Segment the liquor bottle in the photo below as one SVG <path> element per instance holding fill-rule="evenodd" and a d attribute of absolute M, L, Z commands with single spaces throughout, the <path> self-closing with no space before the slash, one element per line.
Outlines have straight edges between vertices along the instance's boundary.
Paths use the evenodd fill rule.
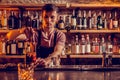
<path fill-rule="evenodd" d="M 17 19 L 17 25 L 18 23 L 17 28 L 22 28 L 22 15 L 19 11 Z"/>
<path fill-rule="evenodd" d="M 86 53 L 89 54 L 91 53 L 91 46 L 89 34 L 87 34 L 86 37 Z"/>
<path fill-rule="evenodd" d="M 112 17 L 111 12 L 110 12 L 108 20 L 108 29 L 113 29 L 113 21 Z"/>
<path fill-rule="evenodd" d="M 118 20 L 117 11 L 115 11 L 114 14 L 113 24 L 113 28 L 116 29 L 118 28 Z"/>
<path fill-rule="evenodd" d="M 96 30 L 97 28 L 97 17 L 96 13 L 97 12 L 93 13 L 92 22 L 92 28 Z"/>
<path fill-rule="evenodd" d="M 0 11 L 0 30 L 2 27 L 2 11 Z"/>
<path fill-rule="evenodd" d="M 10 55 L 11 53 L 10 54 L 11 50 L 11 40 L 8 40 L 6 43 L 6 55 Z"/>
<path fill-rule="evenodd" d="M 73 13 L 71 17 L 71 29 L 75 30 L 76 28 L 76 19 L 75 14 L 75 10 L 73 10 Z"/>
<path fill-rule="evenodd" d="M 37 12 L 33 14 L 32 25 L 32 27 L 38 29 L 40 25 L 39 17 L 38 12 Z"/>
<path fill-rule="evenodd" d="M 7 24 L 8 24 L 7 21 L 7 13 L 5 9 L 3 12 L 3 13 L 1 21 L 2 27 L 2 29 L 8 29 Z"/>
<path fill-rule="evenodd" d="M 9 29 L 15 29 L 16 25 L 15 26 L 16 17 L 16 15 L 15 17 L 13 10 L 12 12 L 11 10 L 10 15 L 8 19 L 8 23 Z"/>
<path fill-rule="evenodd" d="M 106 52 L 106 46 L 105 39 L 106 38 L 102 37 L 100 43 L 100 54 L 101 54 L 105 52 Z"/>
<path fill-rule="evenodd" d="M 27 27 L 31 27 L 31 19 L 30 12 L 28 10 L 27 15 L 25 19 L 25 26 Z"/>
<path fill-rule="evenodd" d="M 97 29 L 103 29 L 103 23 L 102 16 L 102 12 L 100 11 L 97 18 Z"/>
<path fill-rule="evenodd" d="M 76 39 L 72 41 L 74 41 L 72 47 L 72 53 L 79 54 L 79 45 L 78 34 L 77 36 L 76 34 L 74 39 Z"/>
<path fill-rule="evenodd" d="M 86 15 L 86 11 L 84 9 L 83 13 L 82 22 L 82 29 L 87 29 L 87 20 Z"/>
<path fill-rule="evenodd" d="M 106 13 L 104 13 L 103 16 L 103 28 L 106 29 L 108 28 L 107 23 L 108 21 L 107 20 Z"/>
<path fill-rule="evenodd" d="M 71 24 L 70 26 L 71 22 L 71 18 L 70 15 L 67 15 L 65 18 L 65 29 L 68 31 L 72 30 L 71 29 Z"/>
<path fill-rule="evenodd" d="M 22 41 L 18 40 L 17 43 L 17 54 L 20 55 L 25 54 L 23 53 L 24 47 L 24 41 Z"/>
<path fill-rule="evenodd" d="M 13 55 L 17 54 L 17 45 L 15 40 L 12 40 L 10 47 L 11 51 L 10 54 Z"/>
<path fill-rule="evenodd" d="M 99 52 L 99 45 L 98 38 L 96 36 L 94 43 L 93 41 L 92 50 L 94 54 L 98 54 Z"/>
<path fill-rule="evenodd" d="M 92 22 L 91 11 L 88 12 L 88 16 L 87 23 L 88 29 L 92 29 Z"/>
<path fill-rule="evenodd" d="M 78 11 L 77 22 L 77 26 L 76 26 L 79 31 L 82 27 L 82 17 L 81 10 Z"/>
<path fill-rule="evenodd" d="M 113 53 L 113 45 L 111 39 L 111 35 L 108 36 L 107 49 L 107 53 L 109 54 Z"/>
<path fill-rule="evenodd" d="M 58 28 L 61 30 L 65 29 L 64 28 L 64 23 L 63 16 L 60 16 L 58 22 Z"/>
<path fill-rule="evenodd" d="M 113 41 L 113 54 L 118 54 L 119 50 L 118 52 L 119 48 L 118 46 L 118 42 L 117 38 L 114 38 Z"/>
<path fill-rule="evenodd" d="M 83 35 L 81 35 L 81 40 L 80 44 L 81 50 L 80 49 L 81 53 L 81 54 L 85 54 L 86 50 L 86 45 L 85 36 Z"/>

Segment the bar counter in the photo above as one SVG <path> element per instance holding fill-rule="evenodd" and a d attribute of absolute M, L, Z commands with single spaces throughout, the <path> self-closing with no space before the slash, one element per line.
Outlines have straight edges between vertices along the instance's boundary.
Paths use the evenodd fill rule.
<path fill-rule="evenodd" d="M 34 72 L 34 80 L 120 80 L 120 75 L 119 77 L 120 71 L 120 67 L 119 65 L 110 67 L 103 67 L 100 65 L 66 65 L 64 66 L 57 67 L 45 68 L 36 68 Z M 0 73 L 0 80 L 18 80 L 18 73 L 16 69 L 7 69 L 5 70 L 1 70 Z"/>

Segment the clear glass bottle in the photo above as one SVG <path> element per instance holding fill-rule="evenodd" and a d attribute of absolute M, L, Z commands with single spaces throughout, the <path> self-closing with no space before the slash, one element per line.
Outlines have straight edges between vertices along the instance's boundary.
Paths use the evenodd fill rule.
<path fill-rule="evenodd" d="M 105 39 L 106 38 L 102 37 L 100 43 L 100 54 L 104 53 L 105 51 L 106 53 L 106 44 Z"/>
<path fill-rule="evenodd" d="M 81 54 L 85 54 L 86 50 L 86 43 L 85 36 L 83 35 L 81 35 L 81 39 L 80 46 L 81 51 L 80 49 L 81 53 Z"/>
<path fill-rule="evenodd" d="M 89 54 L 91 53 L 91 44 L 89 34 L 87 34 L 86 37 L 86 53 Z"/>

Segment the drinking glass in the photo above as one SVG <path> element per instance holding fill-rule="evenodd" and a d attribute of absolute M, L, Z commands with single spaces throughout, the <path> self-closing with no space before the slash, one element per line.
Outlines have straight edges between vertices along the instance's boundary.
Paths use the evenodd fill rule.
<path fill-rule="evenodd" d="M 18 80 L 34 80 L 34 69 L 31 69 L 27 68 L 25 64 L 18 64 Z"/>

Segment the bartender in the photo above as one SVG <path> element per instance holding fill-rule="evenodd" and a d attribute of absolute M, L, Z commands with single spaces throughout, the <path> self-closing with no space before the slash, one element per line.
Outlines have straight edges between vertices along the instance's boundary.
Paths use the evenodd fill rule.
<path fill-rule="evenodd" d="M 43 65 L 44 66 L 49 64 L 51 60 L 51 58 L 56 57 L 61 54 L 62 51 L 65 45 L 66 37 L 64 33 L 56 29 L 55 30 L 56 21 L 57 23 L 58 12 L 58 8 L 53 4 L 45 4 L 42 9 L 42 25 L 39 30 L 35 30 L 31 27 L 29 27 L 23 28 L 13 32 L 8 33 L 7 36 L 8 39 L 12 39 L 16 37 L 21 34 L 25 34 L 27 38 L 32 40 L 33 43 L 32 43 L 35 48 L 36 56 L 37 58 L 41 58 L 40 61 L 40 65 Z M 35 53 L 31 53 L 30 56 L 34 56 L 34 61 L 35 59 Z M 14 37 L 13 35 L 14 33 Z"/>

